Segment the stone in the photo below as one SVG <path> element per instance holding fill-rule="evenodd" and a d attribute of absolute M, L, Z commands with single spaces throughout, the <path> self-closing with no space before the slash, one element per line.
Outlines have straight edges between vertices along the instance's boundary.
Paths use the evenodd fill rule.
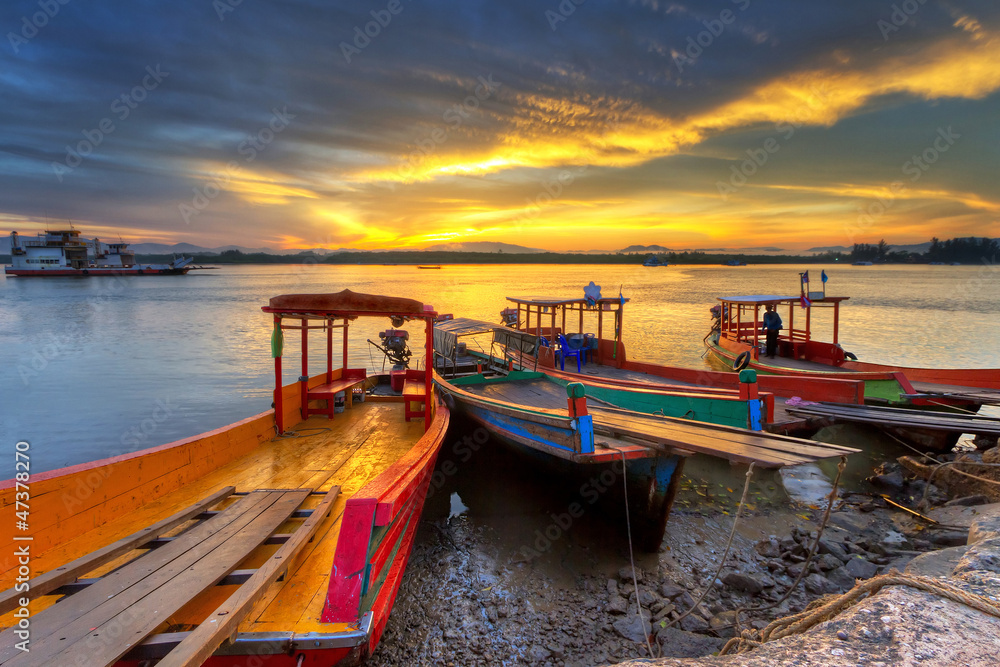
<path fill-rule="evenodd" d="M 637 614 L 627 616 L 616 621 L 612 624 L 616 632 L 624 638 L 634 642 L 643 643 L 652 633 L 652 629 L 648 612 L 643 611 L 641 617 Z"/>
<path fill-rule="evenodd" d="M 780 548 L 781 552 L 786 552 L 790 551 L 798 545 L 797 541 L 791 534 L 782 538 L 779 543 Z"/>
<path fill-rule="evenodd" d="M 710 628 L 719 636 L 723 638 L 728 638 L 736 636 L 736 618 L 737 612 L 733 611 L 724 611 L 713 616 L 709 621 Z"/>
<path fill-rule="evenodd" d="M 825 553 L 814 557 L 813 561 L 822 572 L 827 572 L 842 566 L 845 563 L 841 559 L 830 553 Z"/>
<path fill-rule="evenodd" d="M 921 554 L 908 563 L 904 572 L 925 577 L 949 577 L 969 547 L 950 547 Z"/>
<path fill-rule="evenodd" d="M 805 589 L 809 592 L 816 595 L 823 595 L 840 592 L 840 587 L 820 574 L 811 574 L 804 578 Z"/>
<path fill-rule="evenodd" d="M 653 618 L 654 621 L 657 622 L 663 619 L 672 613 L 676 611 L 676 607 L 672 604 L 666 604 L 663 608 L 656 612 Z"/>
<path fill-rule="evenodd" d="M 686 592 L 685 589 L 671 582 L 665 582 L 661 584 L 659 591 L 662 597 L 669 600 L 673 600 Z"/>
<path fill-rule="evenodd" d="M 627 566 L 619 569 L 618 576 L 620 581 L 624 583 L 631 584 L 633 583 L 633 570 L 631 566 Z M 637 567 L 635 569 L 635 580 L 641 583 L 643 580 L 643 571 Z"/>
<path fill-rule="evenodd" d="M 848 561 L 845 567 L 850 575 L 856 579 L 868 579 L 874 576 L 878 572 L 878 567 L 864 558 L 856 557 Z"/>
<path fill-rule="evenodd" d="M 529 656 L 534 663 L 542 662 L 548 659 L 551 655 L 550 651 L 543 647 L 536 644 L 531 647 L 528 652 Z"/>
<path fill-rule="evenodd" d="M 615 595 L 610 597 L 609 602 L 605 609 L 607 613 L 619 615 L 625 614 L 628 608 L 628 603 L 621 595 Z"/>
<path fill-rule="evenodd" d="M 835 585 L 842 591 L 846 591 L 852 589 L 855 584 L 855 579 L 850 573 L 844 565 L 831 571 L 826 575 L 828 580 Z"/>
<path fill-rule="evenodd" d="M 761 593 L 765 585 L 758 578 L 748 574 L 735 572 L 729 572 L 723 578 L 723 583 L 726 585 L 741 591 L 753 594 Z"/>
<path fill-rule="evenodd" d="M 976 506 L 988 504 L 990 502 L 988 497 L 981 494 L 966 496 L 953 499 L 945 503 L 945 507 L 962 506 Z"/>
<path fill-rule="evenodd" d="M 969 546 L 952 573 L 956 577 L 967 573 L 978 572 L 1000 573 L 1000 538 L 993 538 Z"/>
<path fill-rule="evenodd" d="M 909 540 L 901 533 L 894 530 L 888 530 L 882 538 L 881 541 L 881 546 L 892 549 L 907 549 L 910 545 Z"/>
<path fill-rule="evenodd" d="M 681 620 L 679 624 L 682 629 L 688 632 L 706 632 L 710 630 L 710 627 L 707 621 L 699 616 L 695 613 L 692 613 Z"/>
<path fill-rule="evenodd" d="M 994 516 L 988 516 L 973 522 L 969 530 L 967 544 L 974 544 L 989 539 L 1000 537 L 1000 517 Z"/>
<path fill-rule="evenodd" d="M 619 590 L 617 581 L 612 579 L 608 579 L 606 583 L 606 589 L 609 595 L 619 595 Z"/>
<path fill-rule="evenodd" d="M 782 550 L 778 541 L 772 538 L 772 539 L 761 540 L 754 547 L 756 552 L 761 556 L 765 558 L 776 558 L 780 557 Z"/>
<path fill-rule="evenodd" d="M 689 632 L 673 627 L 668 627 L 657 630 L 656 640 L 660 645 L 660 658 L 693 658 L 711 655 L 721 649 L 725 642 L 721 639 Z"/>
<path fill-rule="evenodd" d="M 947 530 L 934 531 L 929 533 L 929 538 L 932 543 L 936 545 L 949 547 L 966 545 L 969 540 L 969 536 L 967 532 Z"/>
<path fill-rule="evenodd" d="M 867 481 L 877 488 L 891 492 L 899 492 L 903 490 L 905 482 L 902 472 L 900 470 L 896 470 L 886 474 L 877 475 L 869 478 Z"/>
<path fill-rule="evenodd" d="M 836 541 L 825 538 L 820 538 L 818 546 L 818 552 L 821 554 L 830 554 L 837 558 L 842 562 L 846 562 L 849 558 L 849 556 L 842 544 Z"/>
<path fill-rule="evenodd" d="M 985 463 L 1000 463 L 1000 447 L 995 446 L 988 449 L 982 453 L 982 461 Z"/>
<path fill-rule="evenodd" d="M 834 512 L 830 514 L 828 523 L 844 529 L 853 534 L 859 534 L 866 530 L 872 523 L 872 519 L 866 516 L 862 516 L 854 512 Z"/>

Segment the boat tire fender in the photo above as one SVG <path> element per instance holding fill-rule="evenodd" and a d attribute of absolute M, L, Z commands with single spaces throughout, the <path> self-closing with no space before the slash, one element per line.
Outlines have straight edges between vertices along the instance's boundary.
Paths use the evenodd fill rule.
<path fill-rule="evenodd" d="M 846 359 L 853 361 L 856 361 L 858 358 L 854 353 L 845 351 L 844 355 Z"/>
<path fill-rule="evenodd" d="M 137 273 L 140 275 L 142 275 L 144 274 L 144 270 L 143 269 L 139 269 Z"/>
<path fill-rule="evenodd" d="M 740 371 L 748 367 L 751 360 L 751 356 L 750 352 L 745 351 L 737 356 L 733 367 L 735 371 Z"/>
<path fill-rule="evenodd" d="M 83 275 L 89 275 L 89 270 L 85 269 L 82 272 Z"/>
<path fill-rule="evenodd" d="M 450 413 L 455 411 L 455 400 L 453 395 L 447 392 L 441 392 L 442 401 Z"/>

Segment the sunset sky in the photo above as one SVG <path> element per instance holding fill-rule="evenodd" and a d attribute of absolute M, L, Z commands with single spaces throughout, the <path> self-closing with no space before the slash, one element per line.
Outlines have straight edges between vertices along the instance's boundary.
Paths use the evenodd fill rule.
<path fill-rule="evenodd" d="M 918 243 L 937 236 L 1000 236 L 1000 9 L 996 0 L 797 1 L 725 0 L 710 2 L 571 0 L 440 1 L 208 0 L 105 2 L 16 0 L 0 7 L 0 230 L 29 233 L 70 220 L 88 236 L 124 236 L 126 241 L 274 247 L 416 248 L 465 241 L 498 241 L 554 250 L 614 250 L 633 244 L 657 244 L 673 248 L 762 247 L 798 250 L 863 242 Z"/>

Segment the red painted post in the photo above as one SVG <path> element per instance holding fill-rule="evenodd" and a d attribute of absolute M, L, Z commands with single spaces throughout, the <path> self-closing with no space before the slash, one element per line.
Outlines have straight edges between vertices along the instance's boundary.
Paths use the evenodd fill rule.
<path fill-rule="evenodd" d="M 425 334 L 425 388 L 424 411 L 424 421 L 425 431 L 429 430 L 431 423 L 431 403 L 433 399 L 433 316 L 426 317 Z"/>
<path fill-rule="evenodd" d="M 275 394 L 274 398 L 275 420 L 278 435 L 284 432 L 282 373 L 282 367 L 281 356 L 279 355 L 274 358 L 275 364 Z M 275 314 L 274 319 L 275 324 L 280 328 L 281 319 Z"/>
<path fill-rule="evenodd" d="M 832 341 L 834 345 L 838 345 L 839 319 L 839 302 L 834 302 L 833 329 L 833 339 Z"/>
<path fill-rule="evenodd" d="M 344 321 L 343 332 L 343 354 L 342 369 L 347 369 L 348 365 L 348 336 L 349 328 L 348 321 L 345 317 Z"/>
<path fill-rule="evenodd" d="M 327 332 L 327 367 L 326 382 L 330 384 L 333 380 L 332 375 L 332 339 L 333 333 L 332 320 L 326 320 Z"/>
<path fill-rule="evenodd" d="M 308 328 L 306 319 L 300 320 L 301 326 L 301 368 L 300 383 L 301 405 L 301 416 L 304 421 L 309 415 L 308 402 Z"/>

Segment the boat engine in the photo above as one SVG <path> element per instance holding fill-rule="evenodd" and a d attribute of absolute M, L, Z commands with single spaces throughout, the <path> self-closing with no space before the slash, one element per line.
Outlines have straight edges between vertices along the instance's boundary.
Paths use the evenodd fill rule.
<path fill-rule="evenodd" d="M 399 329 L 389 329 L 378 333 L 382 343 L 381 348 L 387 358 L 394 366 L 400 365 L 404 368 L 408 366 L 409 359 L 412 353 L 408 347 L 407 342 L 410 334 L 407 331 Z"/>
<path fill-rule="evenodd" d="M 506 326 L 516 328 L 518 321 L 518 310 L 515 308 L 506 308 L 501 311 L 502 322 Z"/>

